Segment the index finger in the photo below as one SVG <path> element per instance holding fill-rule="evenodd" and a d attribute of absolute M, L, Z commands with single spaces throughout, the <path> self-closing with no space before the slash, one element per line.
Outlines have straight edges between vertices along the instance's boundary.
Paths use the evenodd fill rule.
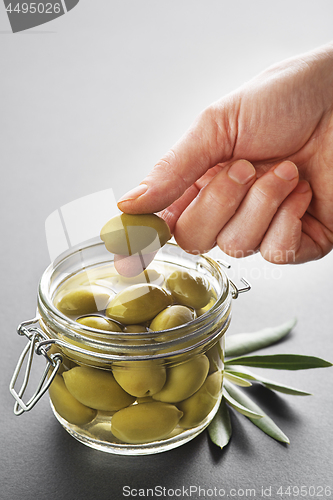
<path fill-rule="evenodd" d="M 233 129 L 227 119 L 221 120 L 224 110 L 213 105 L 204 110 L 190 128 L 157 164 L 139 186 L 122 197 L 118 203 L 119 208 L 126 213 L 153 213 L 161 211 L 170 205 L 176 200 L 196 181 L 210 168 L 220 162 L 227 161 L 232 155 L 234 145 L 233 134 L 229 131 Z M 221 122 L 225 121 L 225 126 L 221 126 Z"/>

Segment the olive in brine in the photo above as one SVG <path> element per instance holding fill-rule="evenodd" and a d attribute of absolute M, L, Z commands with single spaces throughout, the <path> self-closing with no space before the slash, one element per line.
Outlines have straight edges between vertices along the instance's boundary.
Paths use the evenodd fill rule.
<path fill-rule="evenodd" d="M 152 319 L 161 311 L 172 303 L 172 297 L 164 289 L 156 285 L 150 284 L 133 285 L 119 292 L 108 304 L 106 310 L 106 315 L 110 318 L 126 325 L 131 324 L 143 323 Z"/>
<path fill-rule="evenodd" d="M 62 376 L 56 375 L 49 388 L 49 395 L 55 409 L 60 416 L 72 424 L 79 425 L 85 425 L 94 419 L 97 413 L 97 411 L 82 404 L 70 393 L 66 387 Z"/>
<path fill-rule="evenodd" d="M 178 407 L 184 414 L 179 423 L 180 426 L 184 428 L 191 428 L 200 424 L 212 410 L 217 402 L 221 391 L 222 381 L 222 374 L 220 370 L 208 376 L 201 388 L 193 395 L 189 398 L 179 403 L 178 402 Z"/>
<path fill-rule="evenodd" d="M 86 314 L 91 314 L 99 311 L 104 310 L 110 298 L 110 293 L 101 287 L 95 286 L 81 286 L 71 290 L 65 291 L 54 304 L 63 314 L 78 316 Z"/>
<path fill-rule="evenodd" d="M 205 355 L 201 354 L 196 356 L 189 360 L 180 364 L 171 367 L 167 369 L 167 379 L 165 384 L 161 391 L 153 395 L 153 399 L 160 401 L 171 403 L 176 403 L 188 398 L 194 394 L 203 384 L 208 374 L 209 368 L 209 360 Z"/>
<path fill-rule="evenodd" d="M 197 316 L 199 317 L 201 316 L 211 309 L 216 302 L 216 298 L 215 293 L 213 293 L 208 303 L 204 307 L 197 310 Z"/>
<path fill-rule="evenodd" d="M 149 327 L 149 329 L 154 331 L 165 330 L 173 328 L 189 322 L 195 319 L 196 315 L 195 311 L 185 306 L 179 305 L 171 305 L 159 313 L 152 321 Z"/>
<path fill-rule="evenodd" d="M 114 436 L 124 442 L 133 444 L 146 443 L 166 438 L 174 429 L 182 416 L 182 412 L 175 406 L 170 404 L 157 402 L 148 402 L 135 405 L 123 409 L 114 414 L 111 421 L 111 430 Z"/>
<path fill-rule="evenodd" d="M 205 353 L 209 360 L 210 364 L 209 374 L 220 370 L 223 369 L 224 353 L 224 339 L 222 338 L 214 345 L 210 348 Z"/>
<path fill-rule="evenodd" d="M 146 254 L 154 252 L 158 250 L 169 240 L 171 236 L 169 228 L 164 220 L 154 214 L 123 214 L 114 217 L 105 224 L 101 231 L 100 236 L 109 252 L 123 256 L 129 256 L 140 252 Z"/>
<path fill-rule="evenodd" d="M 85 316 L 87 317 L 83 317 L 76 320 L 78 323 L 91 328 L 101 330 L 117 332 L 122 332 L 122 330 L 118 323 L 115 322 L 111 320 L 109 320 L 101 316 Z"/>
<path fill-rule="evenodd" d="M 195 309 L 200 309 L 206 306 L 210 300 L 212 295 L 212 289 L 210 284 L 206 277 L 196 272 L 192 271 L 190 273 L 183 271 L 175 271 L 169 275 L 166 282 L 167 286 L 171 292 L 176 302 L 184 305 L 192 307 Z"/>
<path fill-rule="evenodd" d="M 116 411 L 133 403 L 135 398 L 124 391 L 115 380 L 111 372 L 95 368 L 78 366 L 62 374 L 67 388 L 72 395 L 80 402 L 85 405 L 98 410 L 107 411 Z"/>
<path fill-rule="evenodd" d="M 133 361 L 125 362 L 118 366 L 113 366 L 113 373 L 114 377 L 120 386 L 128 393 L 137 397 L 151 396 L 161 390 L 165 383 L 166 379 L 166 371 L 164 366 L 157 362 L 149 360 L 145 361 Z"/>

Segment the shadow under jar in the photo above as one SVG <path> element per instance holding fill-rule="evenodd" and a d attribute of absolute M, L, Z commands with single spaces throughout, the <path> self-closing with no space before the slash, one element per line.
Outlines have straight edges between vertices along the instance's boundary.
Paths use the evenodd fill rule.
<path fill-rule="evenodd" d="M 160 250 L 149 268 L 149 272 L 134 280 L 162 287 L 171 295 L 166 283 L 168 276 L 176 272 L 180 277 L 197 272 L 210 284 L 210 300 L 205 307 L 193 311 L 194 320 L 170 329 L 151 331 L 147 321 L 141 322 L 140 328 L 119 325 L 119 331 L 100 330 L 77 322 L 78 317 L 86 316 L 80 311 L 68 316 L 55 307 L 61 294 L 75 286 L 96 288 L 109 299 L 134 281 L 118 276 L 114 269 L 112 254 L 106 251 L 103 242 L 96 242 L 64 254 L 47 268 L 41 278 L 38 293 L 38 311 L 36 319 L 21 324 L 18 330 L 35 343 L 33 350 L 47 358 L 48 364 L 46 377 L 52 409 L 59 422 L 73 437 L 92 448 L 111 453 L 127 455 L 142 455 L 162 452 L 179 446 L 194 438 L 208 426 L 218 409 L 222 396 L 224 349 L 224 336 L 231 320 L 231 300 L 237 293 L 235 286 L 228 278 L 219 263 L 207 256 L 189 255 L 174 243 L 168 243 Z M 43 392 L 40 385 L 34 396 L 26 405 L 22 400 L 24 390 L 11 392 L 16 399 L 16 414 L 29 410 L 37 401 Z M 106 318 L 106 304 L 101 300 L 91 315 Z"/>

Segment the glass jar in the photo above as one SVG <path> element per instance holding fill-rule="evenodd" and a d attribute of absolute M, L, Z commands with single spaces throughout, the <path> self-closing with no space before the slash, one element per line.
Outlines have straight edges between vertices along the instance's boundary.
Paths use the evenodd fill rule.
<path fill-rule="evenodd" d="M 197 313 L 197 317 L 188 323 L 167 330 L 135 332 L 108 332 L 88 327 L 62 314 L 54 305 L 54 299 L 60 288 L 66 286 L 70 279 L 80 276 L 91 285 L 101 269 L 110 270 L 113 265 L 113 256 L 105 248 L 103 242 L 97 241 L 65 253 L 46 269 L 39 282 L 37 316 L 34 320 L 23 322 L 18 328 L 18 333 L 27 337 L 29 341 L 21 356 L 11 382 L 10 390 L 16 400 L 14 412 L 18 415 L 31 409 L 45 392 L 49 390 L 51 407 L 60 424 L 77 440 L 95 449 L 117 454 L 138 455 L 156 453 L 174 448 L 192 439 L 207 427 L 216 413 L 221 402 L 223 381 L 224 337 L 231 319 L 231 299 L 250 288 L 244 279 L 245 288 L 239 290 L 226 275 L 220 263 L 207 256 L 187 254 L 173 243 L 167 243 L 158 253 L 150 267 L 159 269 L 159 276 L 165 275 L 171 267 L 180 273 L 197 271 L 208 280 L 213 290 L 211 302 Z M 24 403 L 22 398 L 28 383 L 34 353 L 45 356 L 47 363 L 39 386 L 28 402 Z M 25 362 L 26 372 L 21 389 L 17 392 L 15 388 L 20 371 Z"/>

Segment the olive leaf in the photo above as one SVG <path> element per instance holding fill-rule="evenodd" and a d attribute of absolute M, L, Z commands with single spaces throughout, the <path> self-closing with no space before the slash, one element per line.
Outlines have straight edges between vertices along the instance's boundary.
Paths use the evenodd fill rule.
<path fill-rule="evenodd" d="M 243 356 L 245 354 L 268 346 L 286 337 L 297 322 L 296 318 L 276 327 L 268 328 L 249 334 L 238 334 L 226 339 L 226 347 L 225 352 L 226 356 L 237 356 L 225 360 L 223 390 L 223 398 L 217 415 L 208 428 L 209 435 L 213 442 L 222 448 L 228 443 L 231 435 L 230 417 L 227 406 L 230 406 L 247 417 L 261 430 L 273 438 L 284 443 L 289 443 L 289 439 L 267 414 L 245 394 L 244 390 L 238 388 L 237 386 L 245 387 L 251 385 L 250 381 L 255 381 L 261 383 L 269 389 L 292 395 L 305 396 L 311 394 L 309 393 L 277 382 L 253 373 L 244 367 L 248 366 L 253 367 L 286 370 L 296 370 L 316 368 L 331 367 L 332 363 L 318 357 L 292 354 L 259 355 Z"/>
<path fill-rule="evenodd" d="M 311 356 L 292 354 L 275 354 L 273 355 L 263 355 L 243 356 L 229 359 L 225 361 L 225 366 L 234 365 L 240 365 L 264 368 L 291 370 L 297 370 L 326 367 L 330 367 L 333 364 L 315 356 Z"/>
<path fill-rule="evenodd" d="M 273 327 L 263 329 L 256 332 L 235 334 L 230 336 L 226 335 L 225 344 L 225 356 L 238 356 L 258 350 L 277 342 L 286 336 L 293 328 L 297 324 L 297 319 L 294 318 L 280 325 Z"/>
<path fill-rule="evenodd" d="M 225 374 L 226 378 L 228 378 L 231 382 L 232 380 L 231 376 L 240 379 L 244 378 L 246 380 L 250 380 L 255 381 L 261 383 L 266 387 L 272 390 L 291 395 L 302 396 L 308 396 L 313 394 L 295 388 L 290 386 L 284 385 L 261 376 L 253 373 L 247 370 L 245 372 L 242 368 L 242 371 L 235 369 L 235 372 L 230 366 L 231 371 L 228 370 Z M 240 383 L 235 385 L 241 385 Z"/>
<path fill-rule="evenodd" d="M 252 385 L 253 384 L 246 379 L 250 377 L 248 377 L 242 376 L 237 373 L 232 372 L 228 371 L 224 371 L 224 377 L 228 379 L 231 383 L 232 382 L 237 385 L 244 387 L 248 387 Z"/>
<path fill-rule="evenodd" d="M 300 396 L 309 396 L 313 394 L 303 391 L 302 391 L 292 387 L 283 385 L 263 378 L 261 378 L 260 382 L 262 382 L 264 386 L 272 390 L 291 395 Z"/>
<path fill-rule="evenodd" d="M 238 404 L 247 408 L 251 411 L 257 414 L 261 414 L 263 418 L 255 418 L 248 416 L 251 421 L 264 432 L 271 437 L 281 442 L 290 443 L 289 439 L 283 432 L 265 412 L 255 403 L 240 389 L 231 384 L 225 379 L 225 388 L 233 399 L 238 402 Z"/>
<path fill-rule="evenodd" d="M 223 397 L 221 403 L 217 413 L 211 422 L 208 427 L 208 433 L 210 438 L 213 443 L 222 449 L 228 444 L 232 434 L 232 428 L 230 418 L 229 410 L 227 405 Z"/>
<path fill-rule="evenodd" d="M 244 405 L 232 396 L 228 390 L 227 387 L 229 387 L 234 388 L 232 384 L 229 386 L 227 381 L 225 381 L 224 384 L 223 392 L 223 396 L 226 400 L 228 404 L 240 413 L 244 415 L 253 419 L 259 419 L 263 417 L 261 413 L 254 410 L 245 405 Z"/>

